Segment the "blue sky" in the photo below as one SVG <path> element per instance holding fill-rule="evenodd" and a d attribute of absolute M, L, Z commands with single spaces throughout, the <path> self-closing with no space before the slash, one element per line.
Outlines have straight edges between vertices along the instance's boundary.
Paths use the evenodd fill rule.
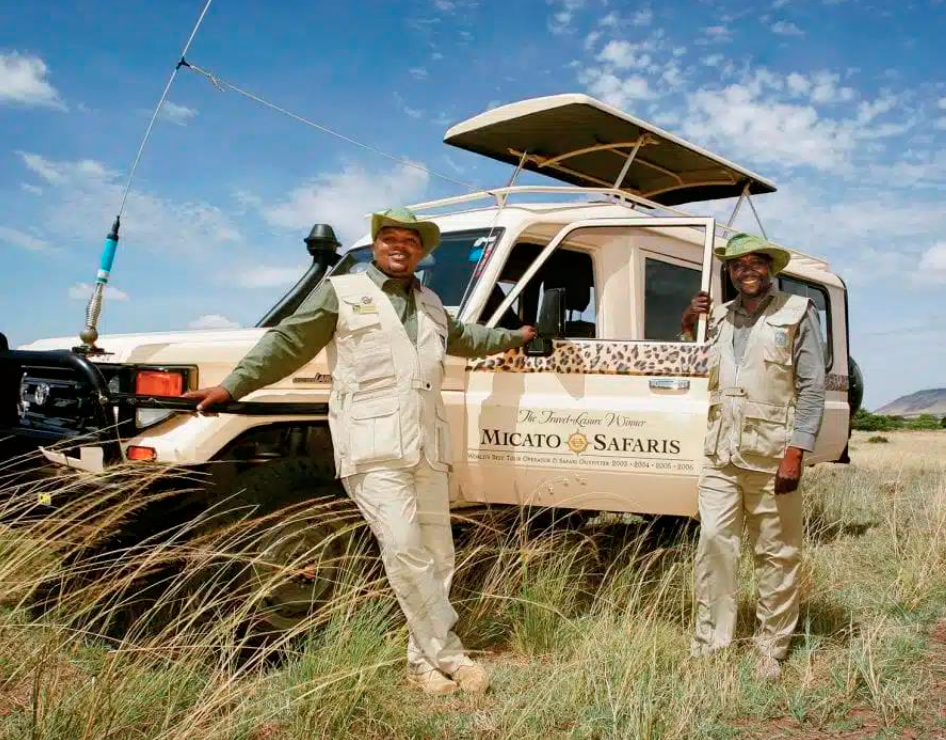
<path fill-rule="evenodd" d="M 946 386 L 946 67 L 941 60 L 946 8 L 944 0 L 795 0 L 634 3 L 600 0 L 439 0 L 258 3 L 241 0 L 215 0 L 188 57 L 195 63 L 326 126 L 462 181 L 488 187 L 505 181 L 509 169 L 440 143 L 449 124 L 504 102 L 562 92 L 583 91 L 682 135 L 775 180 L 781 191 L 756 200 L 771 237 L 828 259 L 850 286 L 852 349 L 866 371 L 868 407 L 922 388 Z M 144 156 L 128 206 L 102 329 L 112 332 L 253 324 L 307 264 L 301 239 L 314 221 L 331 222 L 347 242 L 364 232 L 363 214 L 374 207 L 456 194 L 459 186 L 389 161 L 291 121 L 182 70 Z M 0 230 L 2 331 L 15 343 L 79 331 L 97 260 L 142 132 L 203 0 L 0 3 Z"/>

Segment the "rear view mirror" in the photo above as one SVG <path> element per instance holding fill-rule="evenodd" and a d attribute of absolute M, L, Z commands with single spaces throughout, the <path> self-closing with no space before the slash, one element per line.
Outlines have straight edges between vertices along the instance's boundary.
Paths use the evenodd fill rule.
<path fill-rule="evenodd" d="M 552 288 L 544 291 L 536 328 L 538 337 L 527 345 L 526 354 L 530 356 L 547 356 L 551 354 L 553 349 L 552 340 L 564 337 L 565 333 L 565 298 L 566 290 L 562 288 Z"/>

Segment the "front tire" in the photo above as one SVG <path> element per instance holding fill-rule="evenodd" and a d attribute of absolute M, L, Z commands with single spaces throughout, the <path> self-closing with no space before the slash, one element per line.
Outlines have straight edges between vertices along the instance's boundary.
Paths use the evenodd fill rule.
<path fill-rule="evenodd" d="M 205 512 L 208 519 L 198 532 L 197 549 L 201 562 L 189 567 L 190 598 L 202 603 L 227 601 L 249 616 L 250 628 L 256 632 L 288 632 L 298 627 L 335 598 L 340 583 L 344 583 L 353 569 L 364 566 L 357 554 L 364 522 L 353 503 L 345 495 L 330 466 L 314 459 L 298 457 L 278 460 L 239 474 L 229 491 Z"/>

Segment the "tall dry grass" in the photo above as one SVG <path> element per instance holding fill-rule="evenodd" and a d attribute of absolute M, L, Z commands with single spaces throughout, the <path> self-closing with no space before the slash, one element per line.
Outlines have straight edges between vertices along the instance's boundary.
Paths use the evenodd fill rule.
<path fill-rule="evenodd" d="M 120 469 L 93 485 L 82 473 L 19 483 L 8 474 L 1 483 L 0 577 L 0 738 L 282 740 L 331 737 L 640 738 L 730 737 L 781 716 L 825 730 L 849 725 L 852 706 L 871 713 L 892 728 L 922 716 L 933 667 L 923 660 L 928 631 L 946 607 L 946 434 L 896 433 L 890 445 L 872 445 L 856 437 L 851 467 L 821 466 L 805 477 L 807 544 L 802 625 L 781 684 L 758 683 L 750 643 L 754 602 L 750 557 L 743 557 L 739 639 L 733 648 L 711 659 L 691 660 L 687 651 L 692 617 L 691 563 L 695 529 L 605 515 L 580 527 L 542 527 L 540 512 L 482 511 L 457 515 L 458 569 L 454 590 L 462 637 L 494 671 L 494 689 L 485 697 L 426 698 L 403 682 L 406 631 L 359 520 L 349 509 L 319 500 L 264 522 L 249 509 L 234 517 L 219 506 L 170 529 L 153 526 L 144 543 L 122 541 L 123 527 L 144 511 L 152 521 L 175 498 L 162 490 L 162 473 Z M 310 573 L 316 565 L 338 582 L 334 595 L 318 612 L 285 632 L 266 630 L 267 594 Z M 329 518 L 343 548 L 296 553 L 291 561 L 275 568 L 256 544 L 262 531 Z M 51 495 L 54 508 L 40 506 Z"/>

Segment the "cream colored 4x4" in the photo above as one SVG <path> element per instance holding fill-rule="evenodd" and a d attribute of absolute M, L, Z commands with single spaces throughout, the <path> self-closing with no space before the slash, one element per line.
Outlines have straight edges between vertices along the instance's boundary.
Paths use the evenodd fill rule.
<path fill-rule="evenodd" d="M 701 288 L 726 301 L 731 289 L 711 251 L 732 231 L 711 218 L 690 216 L 674 207 L 682 203 L 736 197 L 736 211 L 753 196 L 776 190 L 769 181 L 655 127 L 582 95 L 562 95 L 513 103 L 484 113 L 449 129 L 445 142 L 516 166 L 515 174 L 507 187 L 411 206 L 440 225 L 443 243 L 421 266 L 419 275 L 462 320 L 509 327 L 538 323 L 544 336 L 528 348 L 474 361 L 448 358 L 443 394 L 455 442 L 451 495 L 457 505 L 479 502 L 686 516 L 694 515 L 708 403 L 704 320 L 695 343 L 679 341 L 680 317 L 690 298 Z M 174 393 L 218 384 L 272 323 L 295 308 L 330 267 L 333 275 L 364 269 L 371 256 L 367 236 L 336 258 L 316 249 L 316 265 L 255 329 L 102 337 L 99 355 L 55 351 L 71 347 L 69 339 L 44 340 L 2 355 L 7 375 L 19 381 L 17 417 L 5 426 L 41 442 L 49 462 L 98 472 L 127 458 L 183 466 L 211 465 L 213 485 L 223 495 L 244 484 L 246 474 L 284 460 L 311 459 L 329 486 L 332 458 L 326 420 L 330 379 L 324 352 L 290 376 L 208 417 L 188 412 L 189 402 L 155 394 L 155 388 Z M 822 259 L 793 252 L 790 265 L 778 279 L 781 290 L 808 296 L 818 309 L 827 349 L 828 386 L 825 417 L 811 463 L 845 459 L 852 409 L 845 286 Z M 565 181 L 565 186 L 515 186 L 512 181 L 525 169 Z M 51 449 L 45 440 L 92 434 L 69 450 Z M 282 504 L 306 493 L 305 485 L 287 477 L 298 494 L 272 495 Z M 43 413 L 55 405 L 56 420 Z M 83 408 L 81 395 L 95 394 Z"/>

